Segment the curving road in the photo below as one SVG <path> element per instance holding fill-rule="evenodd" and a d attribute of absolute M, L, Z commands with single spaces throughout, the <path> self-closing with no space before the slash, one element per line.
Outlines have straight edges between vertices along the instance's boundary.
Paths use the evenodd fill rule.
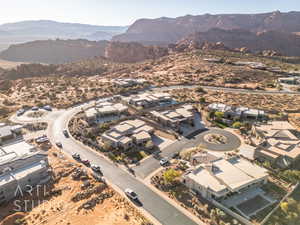
<path fill-rule="evenodd" d="M 109 181 L 123 190 L 130 188 L 136 191 L 143 205 L 142 207 L 162 224 L 169 225 L 196 225 L 196 223 L 176 208 L 154 192 L 143 183 L 111 162 L 102 157 L 97 153 L 91 150 L 87 147 L 71 138 L 65 138 L 62 132 L 67 126 L 69 119 L 79 111 L 80 111 L 81 107 L 76 107 L 61 114 L 53 123 L 49 125 L 48 132 L 49 138 L 54 145 L 57 140 L 61 142 L 63 146 L 62 150 L 68 154 L 79 153 L 81 157 L 90 160 L 92 164 L 100 165 L 104 175 Z"/>
<path fill-rule="evenodd" d="M 68 154 L 79 153 L 84 158 L 90 160 L 92 164 L 96 164 L 100 165 L 106 178 L 121 189 L 131 188 L 137 192 L 143 205 L 142 207 L 162 224 L 167 225 L 194 225 L 198 224 L 164 199 L 154 192 L 142 182 L 100 155 L 87 147 L 71 138 L 65 138 L 62 132 L 67 126 L 70 119 L 84 107 L 88 107 L 94 105 L 93 101 L 72 108 L 51 113 L 44 118 L 36 120 L 32 120 L 25 118 L 12 116 L 11 121 L 19 123 L 42 122 L 48 122 L 47 134 L 52 144 L 54 144 L 58 141 L 62 142 L 63 147 L 62 151 Z M 201 140 L 201 134 L 189 139 L 183 138 L 180 145 L 177 142 L 167 147 L 162 154 L 162 157 L 169 156 L 175 152 L 179 152 L 184 147 L 194 146 L 199 143 L 199 137 Z M 135 168 L 140 177 L 145 177 L 158 168 L 159 168 L 159 162 L 151 156 L 143 165 Z M 259 91 L 239 89 L 212 87 L 202 87 L 205 89 L 219 90 L 233 92 L 257 93 L 268 94 L 285 94 L 300 95 L 300 93 L 292 92 L 268 91 Z M 188 86 L 176 86 L 155 88 L 155 86 L 149 89 L 153 91 L 162 91 L 167 90 L 198 87 L 198 85 L 192 85 Z"/>

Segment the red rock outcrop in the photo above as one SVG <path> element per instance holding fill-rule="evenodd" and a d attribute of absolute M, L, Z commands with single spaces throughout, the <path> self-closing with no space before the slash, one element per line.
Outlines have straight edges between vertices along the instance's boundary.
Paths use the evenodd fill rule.
<path fill-rule="evenodd" d="M 131 43 L 111 42 L 110 42 L 106 48 L 105 53 L 105 57 L 115 62 L 131 63 L 138 62 L 150 59 L 156 59 L 160 57 L 168 55 L 168 48 L 161 47 L 155 46 L 145 46 L 141 44 L 132 42 Z"/>

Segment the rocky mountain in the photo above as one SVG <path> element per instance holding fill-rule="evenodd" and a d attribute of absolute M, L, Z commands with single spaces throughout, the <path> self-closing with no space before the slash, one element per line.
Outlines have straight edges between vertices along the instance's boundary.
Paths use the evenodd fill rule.
<path fill-rule="evenodd" d="M 110 40 L 113 35 L 121 34 L 127 30 L 127 26 L 100 26 L 84 24 L 74 23 L 62 23 L 53 21 L 45 20 L 40 20 L 38 21 L 25 21 L 14 23 L 9 23 L 0 25 L 0 50 L 6 49 L 9 45 L 13 44 L 22 43 L 30 41 L 54 39 L 58 38 L 63 39 L 77 39 L 100 40 Z"/>
<path fill-rule="evenodd" d="M 205 32 L 213 28 L 218 28 L 226 30 L 239 29 L 243 29 L 254 32 L 261 32 L 274 30 L 287 33 L 296 32 L 300 32 L 300 12 L 292 12 L 284 13 L 277 11 L 273 12 L 260 14 L 226 14 L 214 15 L 208 14 L 195 16 L 189 15 L 176 18 L 166 18 L 166 17 L 155 19 L 142 19 L 138 20 L 132 25 L 128 29 L 126 33 L 118 35 L 113 38 L 114 41 L 130 42 L 132 41 L 147 44 L 155 44 L 166 45 L 170 43 L 174 43 L 193 33 L 200 32 Z"/>
<path fill-rule="evenodd" d="M 284 55 L 291 56 L 300 56 L 300 36 L 291 33 L 287 33 L 275 31 L 271 31 L 259 32 L 256 33 L 245 30 L 239 29 L 230 30 L 226 30 L 215 28 L 205 32 L 198 32 L 193 34 L 182 40 L 177 43 L 176 48 L 179 49 L 192 48 L 189 46 L 193 46 L 195 48 L 202 48 L 207 42 L 216 43 L 221 43 L 228 48 L 233 49 L 247 49 L 253 52 L 258 52 L 266 50 L 271 50 L 279 52 Z"/>
<path fill-rule="evenodd" d="M 161 47 L 155 46 L 145 46 L 139 43 L 131 42 L 132 43 L 110 42 L 106 48 L 105 55 L 106 58 L 115 62 L 131 63 L 138 62 L 150 59 L 156 59 L 160 57 L 164 56 L 168 54 L 168 48 Z"/>
<path fill-rule="evenodd" d="M 97 56 L 104 56 L 106 47 L 108 42 L 106 41 L 91 41 L 79 39 L 77 40 L 47 40 L 35 41 L 22 44 L 15 45 L 11 45 L 8 49 L 0 53 L 0 58 L 6 60 L 12 61 L 54 64 L 64 63 L 86 59 L 91 58 Z"/>

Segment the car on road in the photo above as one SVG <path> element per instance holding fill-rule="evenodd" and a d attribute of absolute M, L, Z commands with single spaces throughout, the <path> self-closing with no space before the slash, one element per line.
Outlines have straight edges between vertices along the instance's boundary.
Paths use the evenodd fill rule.
<path fill-rule="evenodd" d="M 22 108 L 17 111 L 17 116 L 22 116 L 26 111 L 26 110 Z"/>
<path fill-rule="evenodd" d="M 81 158 L 79 154 L 77 153 L 75 153 L 71 156 L 76 160 L 80 160 Z"/>
<path fill-rule="evenodd" d="M 48 105 L 47 105 L 42 108 L 47 111 L 52 111 L 52 107 Z"/>
<path fill-rule="evenodd" d="M 69 134 L 67 130 L 63 130 L 63 133 L 66 138 L 69 138 Z"/>
<path fill-rule="evenodd" d="M 125 193 L 129 198 L 133 200 L 137 200 L 138 198 L 137 194 L 132 190 L 130 188 L 126 188 L 128 189 L 125 189 Z"/>
<path fill-rule="evenodd" d="M 91 165 L 91 169 L 95 172 L 100 173 L 101 171 L 101 170 L 100 166 L 96 165 Z"/>
<path fill-rule="evenodd" d="M 162 166 L 166 166 L 170 163 L 169 162 L 167 158 L 162 158 L 160 161 L 160 165 Z"/>
<path fill-rule="evenodd" d="M 179 153 L 175 153 L 172 155 L 172 159 L 176 159 L 180 158 L 180 154 Z"/>
<path fill-rule="evenodd" d="M 63 147 L 61 142 L 56 142 L 56 146 L 60 148 L 62 148 Z"/>
<path fill-rule="evenodd" d="M 89 166 L 90 166 L 90 161 L 87 159 L 82 159 L 81 161 L 84 165 Z"/>
<path fill-rule="evenodd" d="M 42 143 L 49 142 L 49 140 L 47 136 L 46 135 L 42 135 L 44 136 L 41 136 L 35 139 L 36 143 L 39 143 L 37 144 Z"/>

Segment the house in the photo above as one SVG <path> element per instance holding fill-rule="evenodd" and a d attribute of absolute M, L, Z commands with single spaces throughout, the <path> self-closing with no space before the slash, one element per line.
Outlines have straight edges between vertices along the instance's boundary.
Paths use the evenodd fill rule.
<path fill-rule="evenodd" d="M 192 158 L 194 165 L 196 159 L 198 165 L 196 165 L 192 171 L 187 173 L 183 176 L 183 180 L 184 184 L 195 192 L 200 194 L 204 197 L 208 199 L 222 200 L 237 194 L 245 192 L 252 187 L 258 187 L 267 182 L 268 175 L 267 170 L 256 165 L 246 160 L 236 156 L 224 158 L 216 156 L 211 153 L 202 153 L 202 155 Z"/>
<path fill-rule="evenodd" d="M 148 80 L 143 79 L 139 79 L 127 78 L 121 79 L 121 78 L 119 79 L 114 79 L 112 80 L 114 84 L 120 87 L 121 87 L 125 88 L 134 86 L 138 85 L 142 85 L 148 82 L 146 81 Z"/>
<path fill-rule="evenodd" d="M 16 192 L 19 187 L 23 191 L 29 186 L 33 187 L 39 184 L 42 184 L 48 181 L 50 178 L 48 171 L 49 166 L 48 163 L 47 155 L 41 152 L 35 147 L 23 141 L 12 143 L 11 144 L 0 147 L 0 203 L 6 202 L 15 197 L 16 197 Z"/>
<path fill-rule="evenodd" d="M 133 96 L 128 99 L 128 103 L 137 107 L 148 108 L 152 107 L 161 106 L 169 104 L 172 104 L 174 101 L 169 93 L 142 93 L 142 94 L 136 95 Z"/>
<path fill-rule="evenodd" d="M 220 103 L 213 103 L 209 105 L 208 106 L 207 108 L 209 112 L 223 112 L 224 114 L 224 119 L 235 120 L 265 120 L 267 117 L 264 111 L 255 109 L 250 109 L 246 107 L 234 107 L 230 106 Z"/>
<path fill-rule="evenodd" d="M 256 125 L 252 127 L 252 141 L 256 146 L 255 157 L 260 159 L 269 161 L 274 164 L 282 168 L 288 167 L 289 166 L 298 159 L 300 158 L 300 139 L 293 134 L 296 130 L 289 122 L 285 121 L 273 121 L 267 124 Z"/>
<path fill-rule="evenodd" d="M 143 121 L 136 119 L 134 120 L 130 120 L 124 121 L 117 125 L 113 127 L 109 130 L 104 133 L 101 137 L 103 143 L 108 145 L 114 148 L 119 148 L 127 150 L 131 147 L 136 146 L 141 146 L 141 147 L 145 146 L 148 142 L 152 142 L 152 140 L 151 136 L 154 132 L 154 128 L 150 126 L 146 125 L 147 124 Z"/>
<path fill-rule="evenodd" d="M 300 83 L 300 77 L 281 77 L 283 78 L 278 78 L 278 82 L 281 84 L 294 85 L 299 85 Z"/>
<path fill-rule="evenodd" d="M 122 113 L 123 114 L 126 114 L 128 111 L 128 107 L 120 103 L 104 102 L 100 102 L 94 107 L 90 108 L 85 111 L 85 117 L 89 124 L 90 123 L 94 123 L 99 121 L 104 122 L 108 122 L 120 117 Z"/>
<path fill-rule="evenodd" d="M 178 130 L 181 123 L 186 123 L 193 124 L 195 111 L 194 107 L 191 105 L 182 105 L 184 106 L 178 108 L 169 110 L 161 111 L 151 111 L 149 116 L 161 124 L 165 126 L 168 126 Z"/>
<path fill-rule="evenodd" d="M 1 124 L 0 127 L 0 144 L 1 144 L 13 141 L 15 140 L 17 136 L 21 134 L 21 130 L 23 126 L 19 125 L 9 126 L 11 125 Z"/>

